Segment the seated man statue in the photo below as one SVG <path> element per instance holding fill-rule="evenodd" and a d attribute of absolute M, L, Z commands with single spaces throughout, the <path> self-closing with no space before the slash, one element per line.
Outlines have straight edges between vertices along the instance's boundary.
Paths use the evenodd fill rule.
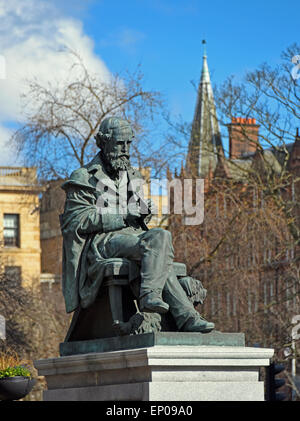
<path fill-rule="evenodd" d="M 159 228 L 148 229 L 146 224 L 151 214 L 151 203 L 143 200 L 141 184 L 142 175 L 130 165 L 130 145 L 134 137 L 132 129 L 127 122 L 119 118 L 111 117 L 103 121 L 95 138 L 100 151 L 90 163 L 74 171 L 62 187 L 66 193 L 65 211 L 61 216 L 61 227 L 64 239 L 63 254 L 63 290 L 67 312 L 71 312 L 80 307 L 86 309 L 94 303 L 104 279 L 105 263 L 117 258 L 125 258 L 133 262 L 138 262 L 140 284 L 138 302 L 140 311 L 163 314 L 169 312 L 174 320 L 178 331 L 191 332 L 208 332 L 214 329 L 214 324 L 205 320 L 196 310 L 174 272 L 173 265 L 174 254 L 171 235 L 169 231 Z M 129 273 L 130 280 L 137 276 L 133 273 Z"/>

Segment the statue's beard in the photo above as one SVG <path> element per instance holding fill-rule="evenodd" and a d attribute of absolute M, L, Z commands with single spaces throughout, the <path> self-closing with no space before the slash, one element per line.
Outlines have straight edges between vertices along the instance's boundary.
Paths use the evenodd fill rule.
<path fill-rule="evenodd" d="M 126 156 L 123 156 L 109 160 L 110 165 L 114 172 L 121 170 L 125 171 L 126 170 L 130 167 L 130 162 L 128 157 Z"/>
<path fill-rule="evenodd" d="M 103 159 L 104 157 L 105 164 L 109 172 L 113 174 L 113 175 L 117 175 L 119 171 L 126 171 L 129 167 L 130 169 L 130 161 L 128 156 L 127 155 L 123 155 L 119 156 L 113 153 L 108 153 L 110 154 L 102 154 Z"/>

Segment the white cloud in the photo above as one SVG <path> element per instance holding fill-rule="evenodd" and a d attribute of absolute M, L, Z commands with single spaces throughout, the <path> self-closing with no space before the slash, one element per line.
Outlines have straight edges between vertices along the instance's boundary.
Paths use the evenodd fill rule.
<path fill-rule="evenodd" d="M 23 118 L 20 105 L 20 95 L 25 89 L 25 80 L 34 78 L 43 83 L 48 82 L 61 81 L 67 78 L 70 65 L 69 56 L 64 49 L 67 47 L 79 53 L 89 70 L 97 74 L 99 78 L 104 80 L 109 78 L 110 73 L 103 61 L 93 53 L 93 40 L 84 34 L 82 22 L 77 19 L 64 15 L 51 1 L 31 0 L 0 0 L 0 55 L 5 56 L 6 66 L 6 80 L 0 80 L 0 145 L 10 132 L 5 126 L 6 121 L 22 121 Z M 7 165 L 5 157 L 1 156 L 1 165 Z M 10 155 L 6 149 L 7 163 Z"/>
<path fill-rule="evenodd" d="M 16 155 L 13 149 L 10 147 L 9 140 L 13 132 L 13 130 L 5 127 L 2 125 L 0 125 L 0 166 L 18 166 L 22 165 L 21 162 Z"/>

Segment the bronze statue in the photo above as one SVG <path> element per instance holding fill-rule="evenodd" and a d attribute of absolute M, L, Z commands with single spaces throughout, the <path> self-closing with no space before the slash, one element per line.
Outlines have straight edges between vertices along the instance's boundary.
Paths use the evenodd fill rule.
<path fill-rule="evenodd" d="M 68 180 L 62 186 L 66 193 L 65 211 L 61 216 L 61 227 L 64 241 L 63 250 L 63 291 L 67 312 L 77 311 L 71 331 L 75 331 L 81 320 L 91 320 L 97 310 L 101 317 L 101 308 L 96 306 L 96 301 L 101 298 L 103 283 L 108 266 L 119 260 L 128 261 L 128 284 L 138 305 L 138 316 L 133 314 L 130 320 L 124 320 L 116 331 L 120 334 L 138 332 L 142 315 L 149 315 L 156 322 L 152 326 L 159 324 L 163 315 L 173 318 L 173 330 L 205 333 L 214 329 L 214 324 L 205 320 L 195 309 L 191 299 L 191 284 L 196 282 L 202 293 L 202 303 L 206 292 L 200 282 L 188 277 L 178 279 L 174 270 L 172 238 L 170 232 L 161 228 L 148 229 L 146 224 L 151 218 L 151 201 L 145 202 L 142 193 L 142 175 L 130 165 L 130 145 L 134 137 L 133 130 L 127 122 L 119 118 L 111 117 L 103 121 L 95 138 L 100 151 L 91 162 L 73 172 Z M 89 334 L 73 336 L 71 338 L 92 338 L 98 335 L 91 331 Z M 80 330 L 88 329 L 91 322 L 85 321 Z M 117 328 L 118 321 L 114 320 L 114 324 Z"/>

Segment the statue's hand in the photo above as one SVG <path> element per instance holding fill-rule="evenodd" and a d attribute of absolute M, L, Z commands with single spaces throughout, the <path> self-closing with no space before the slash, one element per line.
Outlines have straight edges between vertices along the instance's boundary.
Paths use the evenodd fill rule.
<path fill-rule="evenodd" d="M 151 198 L 147 200 L 147 204 L 149 211 L 148 215 L 149 214 L 153 214 L 151 215 L 157 214 L 157 207 L 154 201 Z"/>
<path fill-rule="evenodd" d="M 128 225 L 135 225 L 139 222 L 141 218 L 141 214 L 140 209 L 137 203 L 133 203 L 128 206 L 128 212 L 125 219 Z"/>
<path fill-rule="evenodd" d="M 150 220 L 152 215 L 157 214 L 157 208 L 154 201 L 151 199 L 147 199 L 147 201 L 143 203 L 142 211 L 142 215 L 141 215 L 143 219 Z"/>
<path fill-rule="evenodd" d="M 189 299 L 194 305 L 195 306 L 199 304 L 203 304 L 204 301 L 206 297 L 207 291 L 203 286 L 200 280 L 198 280 L 190 276 L 187 276 L 182 278 L 178 278 L 178 280 L 180 284 L 186 293 Z"/>

